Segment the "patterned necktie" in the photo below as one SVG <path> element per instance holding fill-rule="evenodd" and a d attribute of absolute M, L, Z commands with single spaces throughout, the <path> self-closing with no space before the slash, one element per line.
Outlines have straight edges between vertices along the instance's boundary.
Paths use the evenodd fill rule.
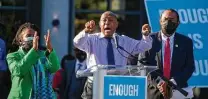
<path fill-rule="evenodd" d="M 170 40 L 168 37 L 165 43 L 165 47 L 164 60 L 164 65 L 163 72 L 165 77 L 169 79 L 170 79 L 170 64 L 171 66 L 170 61 L 171 56 L 170 45 Z"/>
<path fill-rule="evenodd" d="M 115 61 L 114 57 L 113 46 L 111 42 L 111 39 L 113 38 L 106 38 L 108 42 L 107 47 L 107 57 L 108 65 L 115 65 Z"/>

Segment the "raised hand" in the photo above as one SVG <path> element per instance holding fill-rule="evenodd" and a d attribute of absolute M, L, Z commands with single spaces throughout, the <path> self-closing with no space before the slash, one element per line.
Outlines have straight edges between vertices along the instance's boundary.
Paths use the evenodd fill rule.
<path fill-rule="evenodd" d="M 44 35 L 44 36 L 46 47 L 49 52 L 49 54 L 52 50 L 53 49 L 52 46 L 50 38 L 50 30 L 47 30 L 47 35 Z"/>
<path fill-rule="evenodd" d="M 149 35 L 151 31 L 151 27 L 147 24 L 144 24 L 142 27 L 142 34 L 146 36 L 148 36 Z"/>
<path fill-rule="evenodd" d="M 33 42 L 33 49 L 38 50 L 38 46 L 39 36 L 37 36 L 37 32 L 35 31 Z"/>
<path fill-rule="evenodd" d="M 94 20 L 90 20 L 92 21 L 87 21 L 89 22 L 85 23 L 85 27 L 84 31 L 87 33 L 93 33 L 95 31 L 96 25 Z"/>

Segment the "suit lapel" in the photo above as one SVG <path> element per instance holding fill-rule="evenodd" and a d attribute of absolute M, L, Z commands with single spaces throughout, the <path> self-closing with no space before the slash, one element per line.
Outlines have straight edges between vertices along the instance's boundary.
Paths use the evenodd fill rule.
<path fill-rule="evenodd" d="M 72 73 L 75 72 L 76 63 L 76 59 L 74 60 L 70 60 L 67 65 L 68 65 L 69 69 L 69 73 Z M 70 75 L 71 75 L 72 74 L 70 74 Z"/>
<path fill-rule="evenodd" d="M 176 55 L 180 55 L 179 51 L 180 52 L 178 48 L 179 47 L 178 44 L 179 44 L 178 35 L 179 34 L 175 33 L 173 45 L 172 59 L 171 64 L 171 71 L 174 71 L 175 64 L 174 66 L 175 62 L 176 64 L 176 59 L 178 56 Z M 172 74 L 172 73 L 171 72 L 171 74 Z"/>
<path fill-rule="evenodd" d="M 22 50 L 24 49 L 20 48 L 19 47 L 18 53 L 19 51 L 20 59 L 21 59 L 27 54 Z M 31 77 L 31 80 L 33 80 L 32 69 L 31 70 L 30 68 L 29 73 Z"/>
<path fill-rule="evenodd" d="M 66 87 L 68 88 L 72 80 L 73 79 L 71 79 L 74 73 L 75 73 L 75 69 L 76 65 L 75 67 L 76 63 L 76 59 L 72 60 L 68 61 L 69 62 L 65 65 L 67 66 L 65 67 L 67 72 L 66 73 L 66 80 L 67 82 Z M 69 78 L 69 76 L 70 76 L 70 77 Z"/>
<path fill-rule="evenodd" d="M 162 51 L 162 41 L 161 32 L 158 32 L 157 35 L 157 39 L 156 40 L 157 44 L 156 42 L 157 48 L 156 54 L 157 60 L 157 62 L 158 68 L 162 69 L 163 68 L 163 64 Z"/>

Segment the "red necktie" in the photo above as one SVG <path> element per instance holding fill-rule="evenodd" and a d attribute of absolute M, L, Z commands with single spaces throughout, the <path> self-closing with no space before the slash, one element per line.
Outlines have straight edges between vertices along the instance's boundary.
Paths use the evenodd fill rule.
<path fill-rule="evenodd" d="M 171 56 L 170 45 L 170 40 L 168 37 L 165 43 L 165 49 L 164 58 L 164 62 L 163 73 L 165 74 L 163 74 L 166 78 L 170 79 L 170 60 Z"/>

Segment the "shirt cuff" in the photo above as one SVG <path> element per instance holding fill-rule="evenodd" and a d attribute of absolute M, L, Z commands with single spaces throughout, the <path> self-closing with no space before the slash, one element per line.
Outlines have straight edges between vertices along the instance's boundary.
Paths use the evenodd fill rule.
<path fill-rule="evenodd" d="M 79 42 L 83 41 L 82 40 L 82 39 L 86 39 L 84 38 L 88 36 L 88 33 L 87 33 L 83 30 L 77 34 L 73 40 L 73 41 L 75 45 L 79 44 Z M 82 44 L 84 42 L 80 43 Z M 81 41 L 80 41 L 80 40 L 81 40 Z"/>
<path fill-rule="evenodd" d="M 146 41 L 151 41 L 153 39 L 148 35 L 149 36 L 142 35 L 142 38 Z"/>
<path fill-rule="evenodd" d="M 86 37 L 90 34 L 84 31 L 86 30 L 83 30 L 75 37 L 82 38 Z"/>

